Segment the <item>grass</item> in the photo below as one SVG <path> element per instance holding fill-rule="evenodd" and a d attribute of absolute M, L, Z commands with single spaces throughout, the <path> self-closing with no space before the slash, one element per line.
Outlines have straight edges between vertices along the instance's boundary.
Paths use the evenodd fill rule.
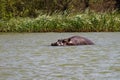
<path fill-rule="evenodd" d="M 40 15 L 36 18 L 13 18 L 8 21 L 5 21 L 1 20 L 0 23 L 0 32 L 116 32 L 120 31 L 120 14 L 116 13 L 118 12 L 106 13 L 102 13 L 88 12 L 84 12 L 86 13 L 83 13 L 79 14 L 81 13 L 74 15 L 66 15 L 68 16 L 58 14 L 57 16 L 57 14 L 49 16 L 47 15 Z"/>

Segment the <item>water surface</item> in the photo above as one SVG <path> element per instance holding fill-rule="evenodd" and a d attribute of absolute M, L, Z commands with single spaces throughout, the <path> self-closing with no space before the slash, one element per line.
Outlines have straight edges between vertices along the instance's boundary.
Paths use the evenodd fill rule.
<path fill-rule="evenodd" d="M 110 32 L 108 33 L 0 33 L 0 80 L 120 80 L 120 33 L 118 32 L 114 33 Z M 88 38 L 92 40 L 95 44 L 95 45 L 74 46 L 58 47 L 56 47 L 50 46 L 51 43 L 56 41 L 58 39 L 64 38 L 72 36 L 73 35 L 80 35 Z"/>

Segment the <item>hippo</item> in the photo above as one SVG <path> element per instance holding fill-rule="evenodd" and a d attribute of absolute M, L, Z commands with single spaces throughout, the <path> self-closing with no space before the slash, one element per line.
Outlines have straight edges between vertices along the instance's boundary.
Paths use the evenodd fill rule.
<path fill-rule="evenodd" d="M 74 36 L 64 39 L 60 39 L 56 42 L 55 43 L 51 43 L 51 46 L 70 46 L 83 45 L 94 45 L 94 43 L 90 40 L 84 37 L 78 36 Z"/>

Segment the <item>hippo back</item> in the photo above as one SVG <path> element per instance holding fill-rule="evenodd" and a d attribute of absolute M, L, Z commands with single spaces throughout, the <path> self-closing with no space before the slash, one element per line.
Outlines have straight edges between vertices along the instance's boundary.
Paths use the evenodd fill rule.
<path fill-rule="evenodd" d="M 73 36 L 69 38 L 69 42 L 68 45 L 93 45 L 94 43 L 90 40 L 84 37 L 78 36 Z"/>

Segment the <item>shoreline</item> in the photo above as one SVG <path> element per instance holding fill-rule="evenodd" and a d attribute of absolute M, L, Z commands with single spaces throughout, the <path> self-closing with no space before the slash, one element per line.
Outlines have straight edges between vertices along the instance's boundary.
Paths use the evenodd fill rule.
<path fill-rule="evenodd" d="M 9 20 L 5 21 L 1 20 L 0 25 L 0 32 L 119 32 L 120 30 L 120 14 L 114 13 L 97 13 L 93 12 L 91 13 L 85 13 L 77 14 L 72 16 L 56 15 L 49 16 L 47 15 L 40 15 L 36 18 L 20 18 L 22 17 L 16 18 L 12 18 Z"/>

